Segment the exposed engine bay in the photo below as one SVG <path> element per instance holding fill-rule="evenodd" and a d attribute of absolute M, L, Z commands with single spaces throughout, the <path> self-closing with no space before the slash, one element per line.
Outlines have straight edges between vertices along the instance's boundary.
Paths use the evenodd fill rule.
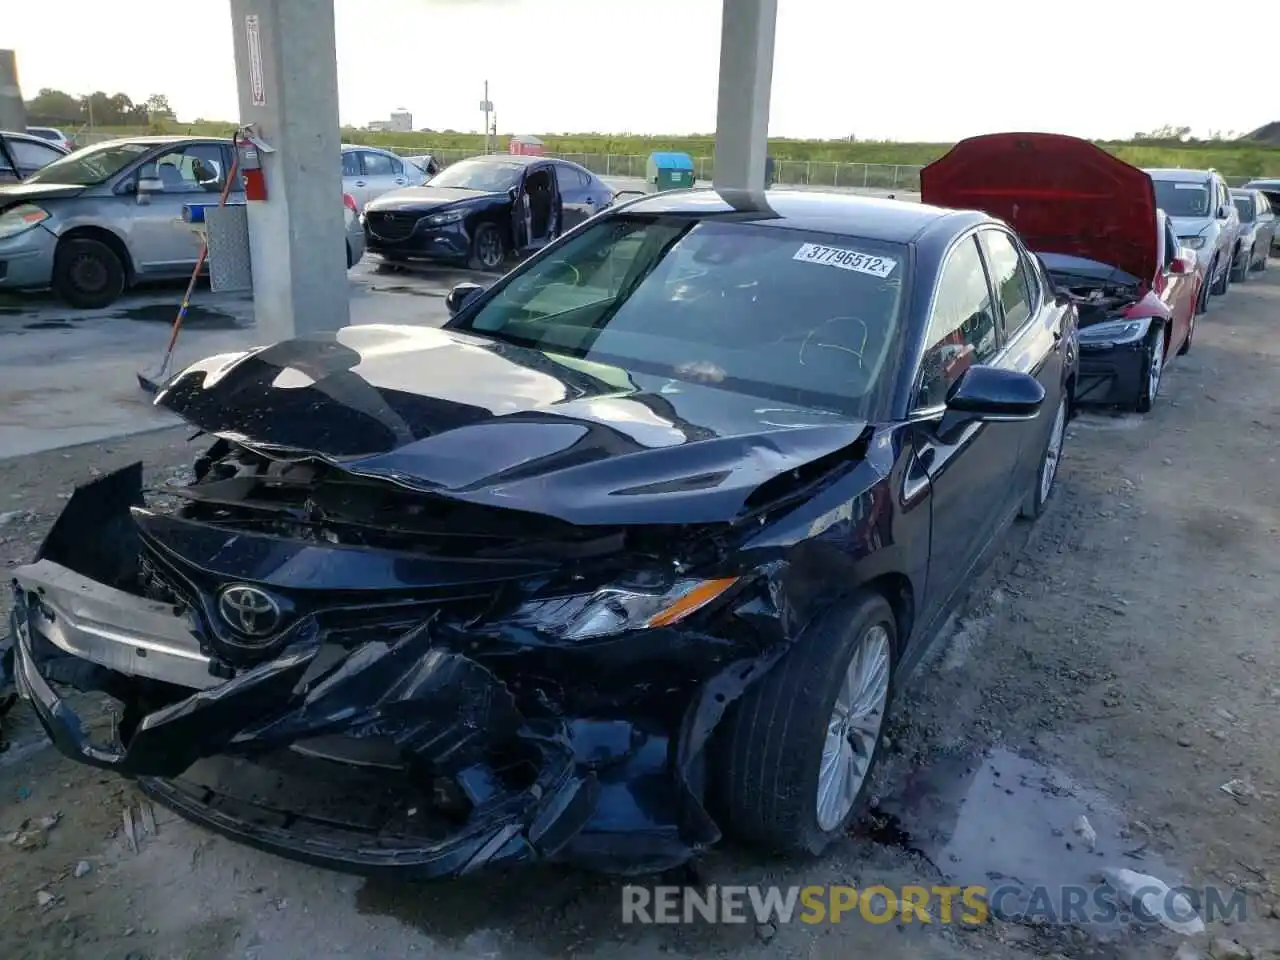
<path fill-rule="evenodd" d="M 1138 285 L 1130 282 L 1118 282 L 1086 277 L 1076 274 L 1050 271 L 1056 290 L 1066 295 L 1078 309 L 1080 326 L 1084 327 L 1110 320 L 1120 319 L 1127 308 L 1142 299 L 1143 292 Z"/>

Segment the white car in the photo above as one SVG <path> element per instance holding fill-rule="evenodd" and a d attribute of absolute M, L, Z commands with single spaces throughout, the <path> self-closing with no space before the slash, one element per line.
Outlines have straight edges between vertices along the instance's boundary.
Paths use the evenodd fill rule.
<path fill-rule="evenodd" d="M 420 168 L 389 151 L 371 147 L 343 144 L 342 149 L 343 177 L 343 191 L 354 198 L 361 211 L 369 201 L 383 194 L 403 187 L 421 185 L 428 177 Z"/>
<path fill-rule="evenodd" d="M 57 144 L 69 152 L 76 149 L 73 140 L 62 131 L 56 128 L 35 126 L 37 127 L 27 126 L 26 133 Z"/>

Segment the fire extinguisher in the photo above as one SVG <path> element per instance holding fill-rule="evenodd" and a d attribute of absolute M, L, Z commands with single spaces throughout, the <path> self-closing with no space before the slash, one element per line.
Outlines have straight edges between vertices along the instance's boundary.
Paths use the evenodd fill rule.
<path fill-rule="evenodd" d="M 249 133 L 247 129 L 238 132 L 234 139 L 235 146 L 247 201 L 264 201 L 268 199 L 266 184 L 261 158 L 264 152 L 271 152 L 271 148 Z"/>

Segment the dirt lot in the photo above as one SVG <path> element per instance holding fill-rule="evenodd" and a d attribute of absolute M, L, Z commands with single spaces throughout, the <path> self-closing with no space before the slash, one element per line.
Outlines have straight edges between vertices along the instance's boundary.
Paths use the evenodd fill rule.
<path fill-rule="evenodd" d="M 1199 323 L 1194 350 L 1170 367 L 1160 403 L 1149 417 L 1087 415 L 1074 423 L 1055 503 L 1038 525 L 1017 527 L 898 711 L 874 811 L 821 863 L 785 866 L 719 850 L 697 865 L 701 883 L 976 883 L 1017 887 L 1090 883 L 1099 867 L 1115 866 L 1246 896 L 1246 915 L 1188 941 L 1206 955 L 1280 957 L 1280 783 L 1280 653 L 1277 643 L 1280 510 L 1275 481 L 1280 421 L 1280 269 L 1233 288 Z M 154 819 L 128 784 L 61 760 L 46 748 L 21 705 L 4 720 L 9 749 L 0 756 L 0 835 L 21 831 L 0 845 L 0 956 L 7 958 L 273 960 L 416 955 L 444 958 L 726 956 L 849 957 L 864 951 L 885 957 L 1150 957 L 1195 956 L 1178 935 L 1145 924 L 989 924 L 975 930 L 911 924 L 623 926 L 618 881 L 541 868 L 446 885 L 409 886 L 337 876 L 244 850 L 155 810 Z M 191 456 L 180 430 L 0 462 L 0 564 L 25 561 L 76 481 L 139 457 L 152 466 L 152 481 L 178 477 Z M 1092 852 L 1072 828 L 1083 813 L 1098 835 Z"/>

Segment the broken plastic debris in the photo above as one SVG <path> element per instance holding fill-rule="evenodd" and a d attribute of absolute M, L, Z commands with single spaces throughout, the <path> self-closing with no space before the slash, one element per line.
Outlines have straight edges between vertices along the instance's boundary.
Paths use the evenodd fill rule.
<path fill-rule="evenodd" d="M 36 892 L 36 898 L 37 906 L 42 909 L 46 909 L 55 903 L 56 897 L 44 889 Z"/>
<path fill-rule="evenodd" d="M 82 860 L 76 864 L 72 875 L 77 879 L 83 878 L 92 871 L 92 866 L 88 861 Z"/>
<path fill-rule="evenodd" d="M 1081 837 L 1082 841 L 1091 852 L 1096 847 L 1097 837 L 1096 832 L 1085 815 L 1082 814 L 1075 819 L 1072 829 L 1077 835 Z"/>
<path fill-rule="evenodd" d="M 1123 868 L 1107 868 L 1103 873 L 1104 878 L 1124 900 L 1135 906 L 1140 906 L 1145 913 L 1168 929 L 1186 936 L 1202 933 L 1206 927 L 1190 900 L 1181 893 L 1174 891 L 1159 878 Z"/>
<path fill-rule="evenodd" d="M 1221 785 L 1220 790 L 1242 803 L 1247 803 L 1249 799 L 1255 799 L 1259 796 L 1257 790 L 1246 780 L 1236 778 Z"/>

